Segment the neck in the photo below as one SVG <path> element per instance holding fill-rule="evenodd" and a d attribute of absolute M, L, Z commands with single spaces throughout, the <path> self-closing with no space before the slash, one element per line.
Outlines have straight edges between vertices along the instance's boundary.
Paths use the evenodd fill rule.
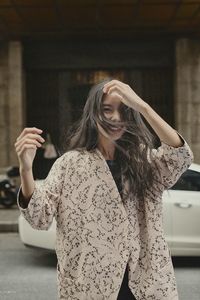
<path fill-rule="evenodd" d="M 109 141 L 105 142 L 104 140 L 104 143 L 100 143 L 98 144 L 98 148 L 106 160 L 112 160 L 114 159 L 115 149 L 115 145 L 114 145 Z"/>

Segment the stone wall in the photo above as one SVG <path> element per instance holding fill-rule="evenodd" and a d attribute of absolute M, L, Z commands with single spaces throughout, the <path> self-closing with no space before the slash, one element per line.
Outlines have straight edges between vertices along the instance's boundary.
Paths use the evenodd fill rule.
<path fill-rule="evenodd" d="M 21 131 L 25 123 L 24 119 L 25 107 L 23 101 L 23 85 L 22 52 L 22 44 L 18 41 L 10 41 L 9 43 L 0 43 L 0 169 L 12 165 L 18 165 L 17 157 L 14 149 L 14 145 L 16 138 Z M 200 40 L 184 39 L 180 39 L 176 41 L 175 58 L 175 99 L 174 103 L 175 115 L 175 127 L 186 139 L 190 145 L 194 153 L 195 158 L 195 162 L 200 163 Z"/>
<path fill-rule="evenodd" d="M 8 110 L 9 112 L 8 101 L 8 45 L 6 44 L 1 44 L 0 47 L 0 166 L 1 168 L 7 166 L 9 162 L 9 155 L 8 150 L 9 140 L 8 131 L 9 117 Z"/>
<path fill-rule="evenodd" d="M 12 41 L 0 45 L 0 168 L 2 168 L 13 165 L 18 165 L 17 157 L 14 149 L 14 145 L 16 138 L 19 134 L 22 129 L 23 123 L 23 114 L 22 91 L 22 50 L 21 43 L 17 41 Z"/>
<path fill-rule="evenodd" d="M 176 128 L 186 139 L 190 145 L 193 151 L 195 158 L 193 162 L 200 163 L 200 40 L 182 39 L 176 41 L 176 63 L 175 86 L 175 112 Z"/>

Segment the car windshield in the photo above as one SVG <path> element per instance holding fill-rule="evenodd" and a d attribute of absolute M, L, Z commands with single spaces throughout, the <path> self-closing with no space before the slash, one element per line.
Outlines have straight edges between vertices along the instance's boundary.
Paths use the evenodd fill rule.
<path fill-rule="evenodd" d="M 188 169 L 187 171 L 182 174 L 182 175 L 172 188 L 174 190 L 181 190 L 196 191 L 200 191 L 200 172 L 195 171 Z"/>

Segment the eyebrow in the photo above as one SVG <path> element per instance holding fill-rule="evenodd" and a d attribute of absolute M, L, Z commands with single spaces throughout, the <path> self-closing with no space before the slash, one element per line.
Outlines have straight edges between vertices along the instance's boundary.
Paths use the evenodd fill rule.
<path fill-rule="evenodd" d="M 112 107 L 112 105 L 111 104 L 103 103 L 103 107 Z M 124 106 L 122 102 L 119 106 L 120 109 Z"/>

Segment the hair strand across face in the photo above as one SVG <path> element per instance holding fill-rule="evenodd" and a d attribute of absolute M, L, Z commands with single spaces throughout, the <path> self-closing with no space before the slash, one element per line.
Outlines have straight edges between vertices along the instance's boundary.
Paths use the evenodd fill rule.
<path fill-rule="evenodd" d="M 88 151 L 92 151 L 97 148 L 98 140 L 98 132 L 97 123 L 101 125 L 106 132 L 110 126 L 123 126 L 125 130 L 124 134 L 116 141 L 110 140 L 116 145 L 115 158 L 120 165 L 120 171 L 118 175 L 119 177 L 123 175 L 129 183 L 129 196 L 132 198 L 136 197 L 143 199 L 147 190 L 153 183 L 154 177 L 152 165 L 148 159 L 148 155 L 154 147 L 155 141 L 155 137 L 145 124 L 141 117 L 140 113 L 122 104 L 122 117 L 120 122 L 114 122 L 105 118 L 102 108 L 103 92 L 104 84 L 112 80 L 109 78 L 95 85 L 91 88 L 80 120 L 73 124 L 67 134 L 66 142 L 63 147 L 63 152 L 69 151 L 74 149 L 79 150 L 84 149 Z M 122 198 L 126 197 L 122 190 L 121 194 Z"/>

